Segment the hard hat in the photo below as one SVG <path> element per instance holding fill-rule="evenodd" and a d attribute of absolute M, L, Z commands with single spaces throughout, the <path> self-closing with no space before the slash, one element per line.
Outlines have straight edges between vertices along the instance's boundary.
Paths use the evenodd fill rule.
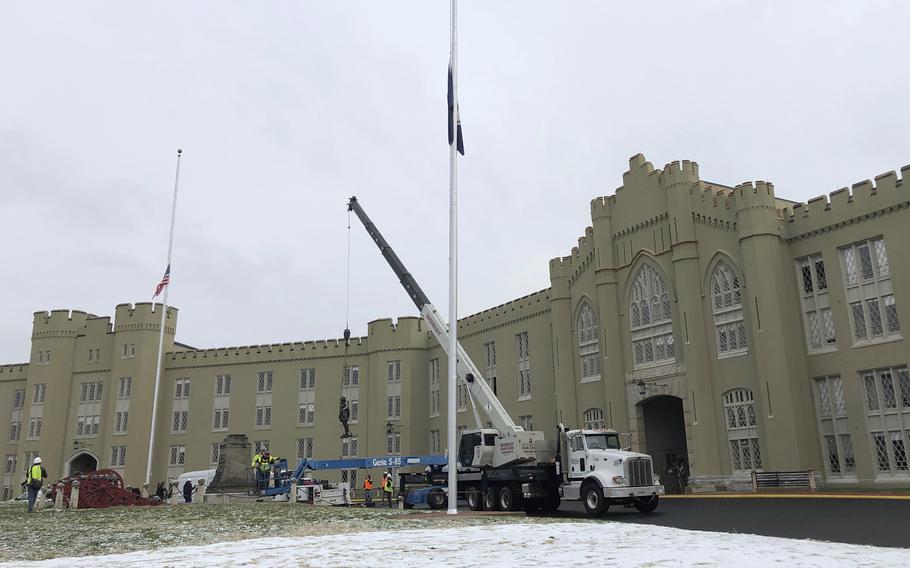
<path fill-rule="evenodd" d="M 35 457 L 33 461 L 33 464 L 40 464 L 42 463 L 42 459 L 39 457 Z"/>

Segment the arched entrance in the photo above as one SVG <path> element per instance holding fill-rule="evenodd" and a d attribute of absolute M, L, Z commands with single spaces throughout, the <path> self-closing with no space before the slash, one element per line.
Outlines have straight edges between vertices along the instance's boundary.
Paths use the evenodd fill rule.
<path fill-rule="evenodd" d="M 74 475 L 98 470 L 98 461 L 96 457 L 87 452 L 82 452 L 72 457 L 69 462 L 68 475 Z"/>
<path fill-rule="evenodd" d="M 679 492 L 679 486 L 674 476 L 668 476 L 667 471 L 668 466 L 677 464 L 681 459 L 684 463 L 686 472 L 689 472 L 685 425 L 682 400 L 674 396 L 664 395 L 651 398 L 640 404 L 644 426 L 645 450 L 652 458 L 655 472 L 660 478 L 668 493 Z"/>

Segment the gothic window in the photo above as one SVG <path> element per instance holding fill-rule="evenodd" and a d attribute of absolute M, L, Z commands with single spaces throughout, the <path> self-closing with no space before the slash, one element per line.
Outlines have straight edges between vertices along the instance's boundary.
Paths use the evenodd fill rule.
<path fill-rule="evenodd" d="M 832 349 L 836 343 L 835 330 L 828 291 L 827 278 L 824 261 L 820 254 L 816 254 L 797 259 L 797 275 L 803 310 L 806 338 L 809 350 Z"/>
<path fill-rule="evenodd" d="M 892 338 L 900 338 L 900 325 L 894 295 L 889 263 L 883 239 L 876 238 L 839 248 L 845 283 L 845 294 L 849 307 L 855 343 L 861 343 Z"/>
<path fill-rule="evenodd" d="M 720 261 L 716 266 L 711 279 L 712 293 L 712 306 L 718 355 L 723 356 L 746 353 L 747 345 L 743 316 L 741 283 L 739 277 L 726 262 Z"/>
<path fill-rule="evenodd" d="M 647 263 L 640 268 L 633 281 L 630 305 L 633 360 L 636 367 L 656 362 L 675 360 L 675 355 L 671 308 L 668 292 L 663 279 L 655 268 Z"/>
<path fill-rule="evenodd" d="M 601 369 L 599 351 L 599 319 L 596 312 L 589 302 L 585 301 L 579 311 L 576 324 L 576 329 L 580 362 L 579 366 L 581 377 L 581 382 L 595 381 L 600 379 Z"/>
<path fill-rule="evenodd" d="M 737 388 L 729 391 L 723 395 L 724 412 L 730 450 L 732 468 L 734 472 L 746 472 L 754 470 L 761 470 L 761 454 L 758 433 L 757 417 L 752 390 L 743 388 Z"/>
<path fill-rule="evenodd" d="M 822 447 L 826 460 L 826 469 L 828 476 L 840 477 L 853 474 L 855 470 L 855 457 L 853 449 L 852 439 L 847 422 L 847 410 L 843 382 L 839 375 L 814 378 L 815 390 L 819 428 L 822 438 Z"/>
<path fill-rule="evenodd" d="M 585 429 L 594 430 L 605 429 L 606 425 L 603 410 L 599 408 L 593 408 L 585 411 L 584 416 Z"/>

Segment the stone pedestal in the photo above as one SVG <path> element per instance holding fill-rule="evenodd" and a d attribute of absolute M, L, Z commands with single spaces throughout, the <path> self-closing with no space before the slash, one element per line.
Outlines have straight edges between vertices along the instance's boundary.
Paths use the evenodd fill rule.
<path fill-rule="evenodd" d="M 231 434 L 226 437 L 221 445 L 218 465 L 214 476 L 209 486 L 208 490 L 213 493 L 246 493 L 250 490 L 249 472 L 251 453 L 251 445 L 246 435 L 242 434 Z"/>
<path fill-rule="evenodd" d="M 176 479 L 169 480 L 171 498 L 170 499 L 170 505 L 176 505 L 179 503 L 179 499 L 181 492 Z"/>
<path fill-rule="evenodd" d="M 63 510 L 64 489 L 65 485 L 62 483 L 56 483 L 55 507 L 54 505 L 55 510 Z"/>
<path fill-rule="evenodd" d="M 72 481 L 72 487 L 70 501 L 69 505 L 70 509 L 77 510 L 78 508 L 79 498 L 80 482 L 77 478 L 76 480 Z"/>
<path fill-rule="evenodd" d="M 206 490 L 205 479 L 201 477 L 198 481 L 198 485 L 195 498 L 193 502 L 195 504 L 204 504 L 205 502 Z"/>

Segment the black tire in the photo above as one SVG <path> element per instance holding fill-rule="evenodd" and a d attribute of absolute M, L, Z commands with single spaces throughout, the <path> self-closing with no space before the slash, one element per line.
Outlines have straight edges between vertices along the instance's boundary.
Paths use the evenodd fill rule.
<path fill-rule="evenodd" d="M 546 513 L 552 513 L 557 511 L 561 503 L 559 495 L 554 493 L 550 496 L 539 501 L 539 506 L 542 511 Z"/>
<path fill-rule="evenodd" d="M 516 511 L 521 508 L 521 503 L 522 499 L 520 494 L 508 486 L 503 486 L 499 492 L 499 508 L 504 511 Z"/>
<path fill-rule="evenodd" d="M 582 499 L 587 515 L 593 517 L 599 516 L 604 513 L 606 506 L 602 488 L 596 483 L 589 482 L 582 487 L 581 494 Z"/>
<path fill-rule="evenodd" d="M 488 487 L 487 491 L 484 494 L 484 508 L 489 511 L 499 511 L 499 501 L 498 496 L 499 492 L 497 487 Z"/>
<path fill-rule="evenodd" d="M 430 508 L 435 510 L 444 508 L 447 506 L 447 502 L 446 495 L 444 491 L 440 489 L 432 489 L 427 496 L 427 503 Z"/>
<path fill-rule="evenodd" d="M 483 510 L 483 497 L 479 489 L 475 487 L 470 487 L 467 491 L 466 499 L 469 509 L 473 511 L 479 511 Z"/>
<path fill-rule="evenodd" d="M 651 513 L 656 509 L 659 503 L 659 495 L 653 495 L 649 497 L 636 498 L 633 503 L 635 508 L 641 513 Z"/>

